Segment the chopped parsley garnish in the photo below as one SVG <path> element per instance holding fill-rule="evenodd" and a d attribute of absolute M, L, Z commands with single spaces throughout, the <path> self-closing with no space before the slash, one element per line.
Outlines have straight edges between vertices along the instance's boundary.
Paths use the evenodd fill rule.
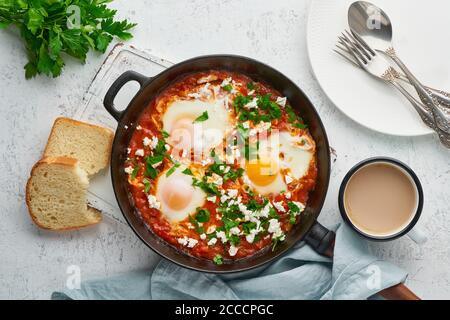
<path fill-rule="evenodd" d="M 133 170 L 131 174 L 131 179 L 135 179 L 136 178 L 139 171 L 141 167 L 138 164 Z"/>
<path fill-rule="evenodd" d="M 292 108 L 291 106 L 287 106 L 286 105 L 285 110 L 288 116 L 288 122 L 292 124 L 295 127 L 300 129 L 304 129 L 308 127 L 303 121 L 303 119 L 298 116 Z"/>
<path fill-rule="evenodd" d="M 182 174 L 193 176 L 193 175 L 192 171 L 188 168 L 187 168 L 181 172 L 184 173 Z"/>
<path fill-rule="evenodd" d="M 193 123 L 202 122 L 203 122 L 209 119 L 208 112 L 206 111 L 204 112 L 197 118 L 193 121 Z"/>
<path fill-rule="evenodd" d="M 233 86 L 230 84 L 226 84 L 228 85 L 223 86 L 223 90 L 228 91 L 226 92 L 231 92 L 233 90 Z"/>
<path fill-rule="evenodd" d="M 246 235 L 247 235 L 251 233 L 251 230 L 256 229 L 257 225 L 255 222 L 246 222 L 242 224 L 243 230 Z"/>
<path fill-rule="evenodd" d="M 210 165 L 207 172 L 206 173 L 208 176 L 214 173 L 218 175 L 223 177 L 223 182 L 227 182 L 228 180 L 235 181 L 242 176 L 244 172 L 244 168 L 239 168 L 235 170 L 231 168 L 231 166 L 225 164 L 215 163 L 211 165 Z"/>
<path fill-rule="evenodd" d="M 222 265 L 223 263 L 223 257 L 219 254 L 218 254 L 213 258 L 213 262 L 217 265 Z"/>
<path fill-rule="evenodd" d="M 162 137 L 158 139 L 158 142 L 153 151 L 153 155 L 151 157 L 150 155 L 146 157 L 145 158 L 146 165 L 144 175 L 149 178 L 154 179 L 158 176 L 159 172 L 154 166 L 157 165 L 162 162 L 167 155 L 165 146 L 166 144 L 165 138 L 162 135 Z"/>
<path fill-rule="evenodd" d="M 295 203 L 291 202 L 289 202 L 287 203 L 289 210 L 289 223 L 291 224 L 295 224 L 297 219 L 296 220 L 297 214 L 298 216 L 301 211 L 300 209 Z"/>
<path fill-rule="evenodd" d="M 151 185 L 150 181 L 148 179 L 144 178 L 143 180 L 144 186 L 144 192 L 147 193 L 150 191 Z"/>
<path fill-rule="evenodd" d="M 206 232 L 205 231 L 204 228 L 200 226 L 198 221 L 190 215 L 189 216 L 189 221 L 194 225 L 195 229 L 198 234 L 202 234 Z"/>
<path fill-rule="evenodd" d="M 289 201 L 287 204 L 290 211 L 294 212 L 295 213 L 300 213 L 300 208 L 293 202 Z"/>
<path fill-rule="evenodd" d="M 209 183 L 206 182 L 206 176 L 204 176 L 201 181 L 195 178 L 192 179 L 192 185 L 201 189 L 206 193 L 209 195 L 220 195 L 220 193 L 216 185 Z"/>
<path fill-rule="evenodd" d="M 170 135 L 167 131 L 163 130 L 162 131 L 161 133 L 163 138 L 167 139 Z"/>
<path fill-rule="evenodd" d="M 208 222 L 210 219 L 210 214 L 209 210 L 202 208 L 197 208 L 197 212 L 195 216 L 196 221 L 203 223 Z"/>
<path fill-rule="evenodd" d="M 168 177 L 173 174 L 180 165 L 180 163 L 177 163 L 169 169 L 166 174 L 166 177 Z"/>
<path fill-rule="evenodd" d="M 249 82 L 248 84 L 247 82 L 247 89 L 251 90 L 255 90 L 255 88 L 256 88 L 254 83 L 253 82 Z"/>

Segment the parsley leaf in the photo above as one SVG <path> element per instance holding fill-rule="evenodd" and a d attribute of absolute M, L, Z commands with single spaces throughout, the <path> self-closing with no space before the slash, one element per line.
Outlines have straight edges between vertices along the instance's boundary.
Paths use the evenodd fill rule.
<path fill-rule="evenodd" d="M 195 217 L 195 219 L 199 222 L 204 223 L 209 221 L 210 219 L 210 214 L 209 210 L 201 208 L 197 208 L 197 213 Z"/>
<path fill-rule="evenodd" d="M 180 166 L 180 163 L 177 163 L 169 169 L 166 173 L 166 177 L 168 177 L 174 173 L 176 169 Z"/>
<path fill-rule="evenodd" d="M 144 186 L 144 192 L 147 193 L 150 191 L 151 185 L 150 181 L 148 179 L 144 178 L 143 180 Z"/>
<path fill-rule="evenodd" d="M 208 112 L 206 111 L 204 112 L 197 118 L 192 122 L 194 123 L 201 122 L 205 121 L 209 119 Z"/>
<path fill-rule="evenodd" d="M 141 167 L 139 165 L 137 166 L 136 166 L 133 170 L 131 174 L 131 178 L 134 179 L 136 178 L 139 171 Z"/>
<path fill-rule="evenodd" d="M 213 258 L 213 262 L 217 265 L 222 265 L 223 263 L 223 257 L 219 254 L 218 254 Z"/>
<path fill-rule="evenodd" d="M 231 92 L 233 90 L 233 86 L 230 84 L 226 84 L 228 85 L 223 86 L 223 90 L 228 91 L 226 92 Z"/>
<path fill-rule="evenodd" d="M 193 174 L 191 170 L 192 169 L 187 168 L 181 172 L 184 173 L 182 174 L 193 176 Z"/>

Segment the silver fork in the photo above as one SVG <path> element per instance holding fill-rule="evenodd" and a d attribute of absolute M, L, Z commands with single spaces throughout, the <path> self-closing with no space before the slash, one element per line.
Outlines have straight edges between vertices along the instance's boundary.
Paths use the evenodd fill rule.
<path fill-rule="evenodd" d="M 450 93 L 439 90 L 431 87 L 425 86 L 426 90 L 427 88 L 443 107 L 450 111 Z M 333 49 L 334 52 L 338 54 L 349 62 L 355 66 L 359 68 L 359 64 L 354 60 L 350 52 L 345 48 L 339 45 L 336 45 L 337 49 Z M 402 73 L 398 71 L 394 68 L 397 72 L 398 76 L 398 79 L 407 84 L 412 86 L 407 77 Z"/>
<path fill-rule="evenodd" d="M 394 70 L 391 65 L 385 57 L 377 54 L 377 52 L 369 47 L 367 43 L 359 37 L 352 34 L 347 31 L 340 39 L 342 44 L 348 46 L 353 44 L 353 48 L 350 47 L 350 51 L 356 49 L 357 56 L 364 59 L 365 65 L 374 70 L 379 70 L 380 67 L 387 71 L 393 76 L 398 76 L 398 73 L 394 74 L 392 70 Z M 433 116 L 435 123 L 439 129 L 450 135 L 450 115 L 448 114 L 439 107 L 437 101 L 428 94 L 427 97 L 427 101 L 431 99 L 435 102 L 430 102 L 425 105 L 426 110 L 430 112 Z M 423 94 L 420 99 L 424 99 Z"/>
<path fill-rule="evenodd" d="M 360 67 L 372 75 L 382 80 L 387 83 L 392 85 L 402 93 L 410 102 L 426 125 L 433 129 L 438 135 L 442 143 L 445 147 L 450 148 L 450 134 L 440 128 L 435 121 L 434 115 L 428 111 L 427 107 L 412 96 L 398 81 L 399 75 L 386 58 L 377 54 L 378 53 L 368 51 L 363 44 L 350 33 L 346 32 L 339 37 L 338 43 L 345 47 L 345 48 L 353 57 Z"/>

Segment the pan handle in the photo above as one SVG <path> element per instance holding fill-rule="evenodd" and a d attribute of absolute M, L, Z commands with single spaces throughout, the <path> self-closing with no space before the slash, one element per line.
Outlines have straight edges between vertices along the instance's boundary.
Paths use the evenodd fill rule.
<path fill-rule="evenodd" d="M 308 244 L 318 253 L 322 255 L 326 256 L 330 258 L 333 258 L 334 245 L 335 241 L 335 234 L 333 231 L 329 230 L 319 223 L 320 222 L 315 221 L 315 222 L 306 236 L 305 241 Z"/>
<path fill-rule="evenodd" d="M 317 252 L 332 259 L 334 254 L 335 234 L 333 231 L 329 230 L 322 225 L 316 221 L 305 238 L 305 242 L 308 244 Z M 407 287 L 402 283 L 393 286 L 385 289 L 379 292 L 379 295 L 388 300 L 420 300 L 420 298 L 416 295 Z"/>
<path fill-rule="evenodd" d="M 107 111 L 118 121 L 120 120 L 124 112 L 125 111 L 120 111 L 115 108 L 114 104 L 114 100 L 116 96 L 125 84 L 131 81 L 135 81 L 139 83 L 141 88 L 150 80 L 152 79 L 134 71 L 126 71 L 116 79 L 107 92 L 104 99 L 104 106 Z"/>

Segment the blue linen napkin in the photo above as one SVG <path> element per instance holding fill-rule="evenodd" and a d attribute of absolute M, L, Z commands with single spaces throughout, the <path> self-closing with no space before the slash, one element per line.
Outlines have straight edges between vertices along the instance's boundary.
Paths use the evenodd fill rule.
<path fill-rule="evenodd" d="M 90 281 L 81 284 L 81 288 L 74 290 L 67 289 L 52 294 L 52 299 L 367 299 L 384 289 L 405 281 L 407 276 L 406 272 L 388 262 L 381 260 L 369 253 L 366 241 L 360 237 L 344 224 L 333 228 L 336 232 L 336 241 L 333 261 L 316 253 L 306 244 L 300 243 L 275 262 L 255 270 L 229 275 L 216 275 L 197 272 L 180 267 L 164 259 L 160 261 L 153 271 L 141 271 L 106 279 Z"/>

